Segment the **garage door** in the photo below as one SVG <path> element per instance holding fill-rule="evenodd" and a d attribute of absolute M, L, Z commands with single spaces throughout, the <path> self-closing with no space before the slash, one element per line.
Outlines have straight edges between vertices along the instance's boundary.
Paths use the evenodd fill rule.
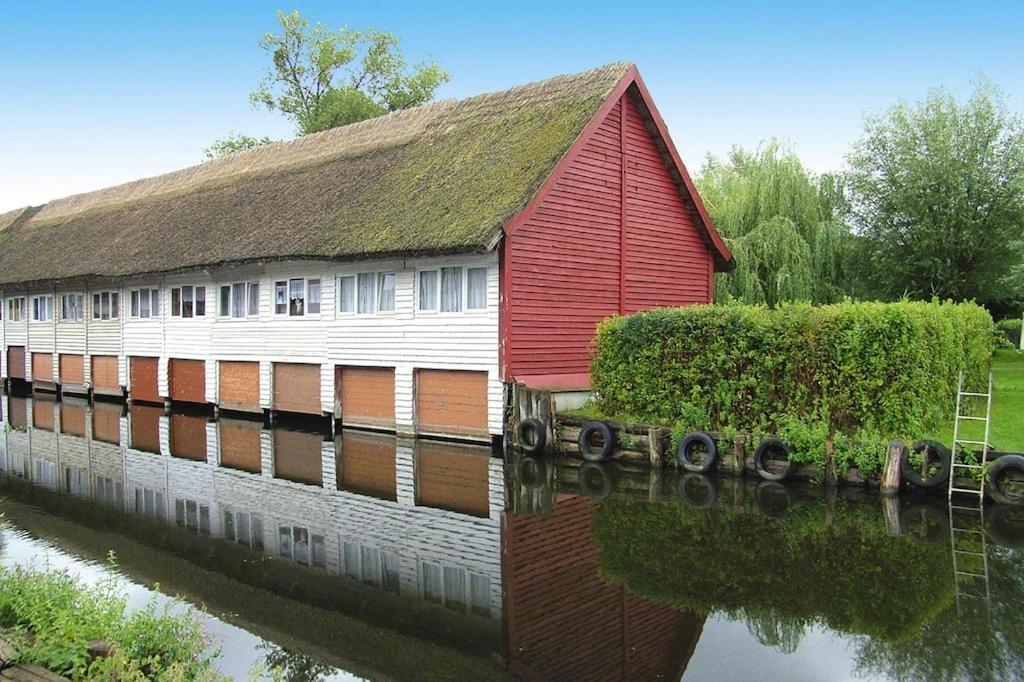
<path fill-rule="evenodd" d="M 131 357 L 130 362 L 130 395 L 133 400 L 152 402 L 164 402 L 158 391 L 158 359 L 146 357 Z"/>
<path fill-rule="evenodd" d="M 220 459 L 221 465 L 225 467 L 255 473 L 261 473 L 261 442 L 260 435 L 262 428 L 262 423 L 248 421 L 222 418 L 218 421 L 219 433 Z"/>
<path fill-rule="evenodd" d="M 251 411 L 260 411 L 259 380 L 259 362 L 249 362 L 220 361 L 219 366 L 219 388 L 218 403 L 222 408 Z"/>
<path fill-rule="evenodd" d="M 416 453 L 416 498 L 417 504 L 486 517 L 489 511 L 488 492 L 488 464 L 490 457 L 490 448 L 478 448 L 426 441 L 419 441 Z"/>
<path fill-rule="evenodd" d="M 55 401 L 37 398 L 33 402 L 33 426 L 38 429 L 53 431 L 55 422 Z"/>
<path fill-rule="evenodd" d="M 417 415 L 419 432 L 471 436 L 487 436 L 487 373 L 481 372 L 437 370 L 419 370 L 417 380 Z"/>
<path fill-rule="evenodd" d="M 275 477 L 301 483 L 322 486 L 322 449 L 323 437 L 319 434 L 288 429 L 278 428 L 273 433 L 274 473 Z"/>
<path fill-rule="evenodd" d="M 170 396 L 172 401 L 195 403 L 206 403 L 205 376 L 205 361 L 199 360 L 171 359 L 169 365 Z"/>
<path fill-rule="evenodd" d="M 395 376 L 393 368 L 352 367 L 336 367 L 335 388 L 341 420 L 347 425 L 393 427 L 395 419 Z"/>
<path fill-rule="evenodd" d="M 337 461 L 337 488 L 391 500 L 396 500 L 396 440 L 392 437 L 346 429 L 336 441 Z"/>
<path fill-rule="evenodd" d="M 91 357 L 91 383 L 93 388 L 107 390 L 118 390 L 120 386 L 118 361 L 118 357 L 114 356 L 106 356 L 96 355 Z"/>
<path fill-rule="evenodd" d="M 84 359 L 82 355 L 74 354 L 61 354 L 59 357 L 59 370 L 60 382 L 63 384 L 75 384 L 79 385 L 84 384 Z"/>
<path fill-rule="evenodd" d="M 53 383 L 54 379 L 53 374 L 53 355 L 50 353 L 32 353 L 32 366 L 33 382 L 41 381 Z"/>
<path fill-rule="evenodd" d="M 7 349 L 7 377 L 25 380 L 26 376 L 26 363 L 25 348 L 22 346 L 12 346 Z"/>
<path fill-rule="evenodd" d="M 160 453 L 159 425 L 160 419 L 163 413 L 163 409 L 159 407 L 140 405 L 132 405 L 129 409 L 129 416 L 131 425 L 130 432 L 130 448 L 155 453 Z"/>
<path fill-rule="evenodd" d="M 120 418 L 122 414 L 122 407 L 116 404 L 99 401 L 94 401 L 92 416 L 92 436 L 93 440 L 120 445 Z M 157 418 L 162 411 L 158 408 L 144 408 L 140 407 L 135 409 L 145 409 L 156 410 Z"/>
<path fill-rule="evenodd" d="M 28 427 L 27 400 L 23 397 L 12 396 L 9 397 L 8 407 L 9 409 L 8 422 L 11 428 L 23 430 Z"/>
<path fill-rule="evenodd" d="M 60 429 L 61 433 L 82 437 L 86 435 L 86 404 L 81 402 L 67 400 L 63 400 L 61 404 L 60 417 Z"/>
<path fill-rule="evenodd" d="M 170 416 L 170 451 L 172 456 L 180 458 L 201 461 L 207 461 L 207 436 L 206 431 L 207 419 L 203 417 L 187 415 L 176 414 Z"/>
<path fill-rule="evenodd" d="M 317 415 L 321 415 L 320 380 L 320 365 L 289 363 L 274 363 L 273 386 L 273 408 L 282 411 Z"/>

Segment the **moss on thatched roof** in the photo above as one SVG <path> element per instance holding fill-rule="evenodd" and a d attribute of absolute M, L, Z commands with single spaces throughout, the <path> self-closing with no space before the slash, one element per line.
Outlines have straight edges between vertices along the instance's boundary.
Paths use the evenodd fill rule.
<path fill-rule="evenodd" d="M 300 258 L 348 259 L 385 256 L 486 250 L 494 245 L 504 224 L 530 200 L 631 65 L 622 63 L 459 101 L 444 101 L 237 154 L 176 172 L 54 201 L 39 208 L 0 215 L 0 283 L 43 281 L 93 276 L 110 277 L 180 270 L 229 263 Z"/>

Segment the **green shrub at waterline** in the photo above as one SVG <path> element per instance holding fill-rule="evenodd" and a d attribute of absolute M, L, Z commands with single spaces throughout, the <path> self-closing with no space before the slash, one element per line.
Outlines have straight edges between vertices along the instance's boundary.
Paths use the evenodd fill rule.
<path fill-rule="evenodd" d="M 208 642 L 196 620 L 188 615 L 177 616 L 153 606 L 128 613 L 126 600 L 116 578 L 112 576 L 93 586 L 87 586 L 65 571 L 46 571 L 18 566 L 0 568 L 0 632 L 15 650 L 14 662 L 35 664 L 72 679 L 167 680 L 218 680 L 222 678 L 212 670 L 211 660 L 217 653 L 209 651 Z M 87 650 L 92 639 L 110 644 L 111 656 L 91 661 Z"/>
<path fill-rule="evenodd" d="M 651 311 L 607 320 L 598 327 L 591 375 L 602 414 L 675 425 L 681 430 L 700 428 L 738 431 L 812 434 L 841 441 L 920 437 L 952 417 L 959 372 L 965 369 L 970 382 L 984 381 L 998 337 L 990 314 L 978 305 L 932 302 L 844 303 L 831 305 L 785 304 L 774 309 L 745 305 L 705 305 Z M 875 461 L 857 460 L 862 469 L 875 469 L 885 454 L 882 450 Z M 816 461 L 825 451 L 801 454 L 803 461 Z"/>
<path fill-rule="evenodd" d="M 1000 321 L 997 325 L 998 329 L 1004 334 L 1010 347 L 1015 348 L 1019 348 L 1022 330 L 1022 319 L 1009 319 Z"/>

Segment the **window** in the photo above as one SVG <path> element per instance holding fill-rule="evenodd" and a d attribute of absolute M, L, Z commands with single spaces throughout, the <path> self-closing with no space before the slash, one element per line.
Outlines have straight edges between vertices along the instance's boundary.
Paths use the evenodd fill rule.
<path fill-rule="evenodd" d="M 175 521 L 176 525 L 205 534 L 209 534 L 210 530 L 210 511 L 208 506 L 200 504 L 193 500 L 182 498 L 175 499 Z"/>
<path fill-rule="evenodd" d="M 224 518 L 223 529 L 225 538 L 232 540 L 244 546 L 259 549 L 263 549 L 263 526 L 261 517 L 255 513 L 247 512 L 236 512 L 225 509 L 223 513 Z"/>
<path fill-rule="evenodd" d="M 145 319 L 159 317 L 159 289 L 142 289 L 130 291 L 130 317 L 137 318 Z M 189 304 L 190 318 L 192 302 L 190 299 Z"/>
<path fill-rule="evenodd" d="M 259 316 L 259 282 L 251 282 L 247 284 L 248 297 L 247 304 L 247 314 L 251 316 Z"/>
<path fill-rule="evenodd" d="M 418 277 L 418 310 L 426 312 L 439 311 L 443 313 L 453 313 L 465 310 L 487 310 L 487 293 L 488 269 L 484 267 L 469 267 L 453 266 L 420 271 Z"/>
<path fill-rule="evenodd" d="M 470 611 L 479 615 L 490 615 L 490 579 L 486 576 L 469 573 L 464 568 L 421 562 L 422 587 L 424 599 L 431 602 L 442 604 L 454 610 L 465 612 Z"/>
<path fill-rule="evenodd" d="M 339 310 L 343 313 L 355 313 L 355 276 L 344 276 L 339 279 Z"/>
<path fill-rule="evenodd" d="M 25 316 L 25 297 L 8 298 L 8 321 L 13 322 L 17 322 L 23 320 Z"/>
<path fill-rule="evenodd" d="M 84 294 L 63 294 L 60 299 L 60 320 L 63 322 L 79 322 L 83 320 L 84 316 Z"/>
<path fill-rule="evenodd" d="M 53 296 L 51 295 L 33 297 L 32 301 L 33 305 L 33 321 L 40 322 L 48 322 L 52 321 Z"/>
<path fill-rule="evenodd" d="M 206 300 L 206 287 L 183 286 L 171 288 L 171 308 L 170 313 L 172 317 L 191 318 L 205 316 Z"/>
<path fill-rule="evenodd" d="M 321 306 L 321 279 L 312 279 L 295 278 L 284 281 L 275 281 L 275 293 L 274 306 L 275 314 L 287 314 L 291 316 L 302 316 L 308 314 L 319 314 Z"/>
<path fill-rule="evenodd" d="M 92 320 L 108 320 L 117 319 L 119 314 L 119 293 L 115 292 L 102 292 L 92 294 Z"/>
<path fill-rule="evenodd" d="M 357 309 L 360 314 L 372 314 L 375 310 L 375 294 L 374 273 L 360 273 L 357 277 L 357 295 L 358 305 Z"/>
<path fill-rule="evenodd" d="M 378 312 L 393 312 L 395 309 L 395 296 L 396 278 L 395 273 L 379 273 L 378 278 Z"/>
<path fill-rule="evenodd" d="M 326 556 L 324 536 L 316 534 L 311 534 L 307 528 L 296 526 L 288 526 L 280 525 L 279 530 L 279 556 L 291 559 L 296 562 L 322 568 L 326 568 Z"/>

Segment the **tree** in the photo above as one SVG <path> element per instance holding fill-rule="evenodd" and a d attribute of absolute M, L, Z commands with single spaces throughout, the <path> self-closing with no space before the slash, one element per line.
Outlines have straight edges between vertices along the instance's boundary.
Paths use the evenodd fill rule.
<path fill-rule="evenodd" d="M 296 11 L 289 13 L 277 12 L 281 33 L 266 33 L 259 46 L 271 55 L 272 62 L 261 84 L 251 95 L 252 104 L 283 113 L 294 122 L 299 134 L 307 134 L 375 117 L 389 112 L 421 105 L 431 100 L 437 88 L 449 79 L 448 73 L 435 62 L 408 66 L 395 36 L 389 32 L 374 30 L 359 31 L 345 27 L 333 31 L 318 23 L 313 26 Z"/>
<path fill-rule="evenodd" d="M 807 170 L 793 152 L 772 141 L 752 152 L 735 146 L 725 161 L 708 156 L 697 184 L 712 221 L 736 257 L 736 270 L 728 275 L 716 275 L 716 299 L 772 304 L 790 300 L 804 300 L 820 303 L 833 302 L 852 292 L 850 255 L 854 246 L 847 219 L 849 209 L 842 178 L 831 175 L 816 176 Z"/>
<path fill-rule="evenodd" d="M 1019 268 L 1024 250 L 1024 128 L 1019 117 L 1010 113 L 998 89 L 983 80 L 966 103 L 941 89 L 932 90 L 921 103 L 898 103 L 882 115 L 867 119 L 864 133 L 848 157 L 858 232 L 866 238 L 869 272 L 880 296 L 899 297 L 973 299 L 995 309 L 1024 301 Z"/>
<path fill-rule="evenodd" d="M 232 131 L 225 137 L 217 140 L 208 147 L 203 150 L 204 154 L 207 159 L 221 158 L 240 151 L 251 149 L 274 142 L 272 138 L 267 137 L 255 138 L 244 134 L 236 133 Z"/>

